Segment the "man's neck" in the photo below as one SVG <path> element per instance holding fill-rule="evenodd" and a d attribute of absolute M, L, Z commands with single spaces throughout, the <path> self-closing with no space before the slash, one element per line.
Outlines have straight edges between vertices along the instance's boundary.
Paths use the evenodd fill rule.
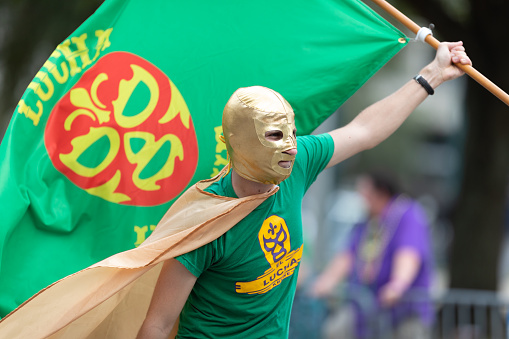
<path fill-rule="evenodd" d="M 232 185 L 234 190 L 236 194 L 239 198 L 268 192 L 272 190 L 277 185 L 271 184 L 264 184 L 252 181 L 244 178 L 239 175 L 232 169 Z"/>

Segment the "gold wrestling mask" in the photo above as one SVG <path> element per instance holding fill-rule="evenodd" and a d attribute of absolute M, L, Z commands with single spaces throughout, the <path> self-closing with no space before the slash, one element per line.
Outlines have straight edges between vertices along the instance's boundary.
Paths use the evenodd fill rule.
<path fill-rule="evenodd" d="M 259 86 L 252 87 L 242 88 L 235 91 L 225 106 L 222 123 L 224 136 L 232 168 L 242 177 L 249 180 L 266 184 L 278 184 L 289 177 L 296 156 L 284 152 L 297 147 L 295 133 L 295 123 L 293 110 L 289 103 L 278 93 L 270 89 Z M 265 137 L 270 135 L 279 137 Z"/>

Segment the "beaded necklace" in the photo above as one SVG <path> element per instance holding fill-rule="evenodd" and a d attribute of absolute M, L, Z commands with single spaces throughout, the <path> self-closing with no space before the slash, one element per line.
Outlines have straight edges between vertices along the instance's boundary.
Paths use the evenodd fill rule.
<path fill-rule="evenodd" d="M 397 229 L 404 214 L 408 209 L 411 201 L 406 195 L 398 195 L 391 203 L 383 218 L 375 217 L 370 219 L 362 235 L 359 245 L 359 262 L 357 269 L 359 276 L 365 278 L 367 283 L 372 283 L 374 279 L 378 274 L 384 254 L 389 243 Z"/>

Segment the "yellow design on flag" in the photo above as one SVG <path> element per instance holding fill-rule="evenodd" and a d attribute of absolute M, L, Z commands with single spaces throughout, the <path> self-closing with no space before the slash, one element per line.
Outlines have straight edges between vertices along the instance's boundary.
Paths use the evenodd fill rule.
<path fill-rule="evenodd" d="M 190 112 L 182 95 L 166 74 L 150 62 L 130 53 L 122 52 L 112 52 L 102 58 L 89 68 L 67 94 L 55 105 L 46 125 L 45 142 L 53 165 L 72 182 L 90 194 L 114 203 L 139 206 L 155 206 L 170 200 L 179 194 L 191 180 L 198 162 L 198 150 L 197 139 Z M 134 101 L 140 96 L 144 97 L 138 104 Z"/>

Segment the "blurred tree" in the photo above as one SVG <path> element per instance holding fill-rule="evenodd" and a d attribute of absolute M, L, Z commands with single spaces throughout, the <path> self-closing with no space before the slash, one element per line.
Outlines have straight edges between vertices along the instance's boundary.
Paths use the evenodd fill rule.
<path fill-rule="evenodd" d="M 21 96 L 31 80 L 58 44 L 62 41 L 87 18 L 91 15 L 103 0 L 76 0 L 72 1 L 60 0 L 41 1 L 33 0 L 3 0 L 0 4 L 0 84 L 4 84 L 0 88 L 0 136 L 3 136 L 6 125 Z"/>
<path fill-rule="evenodd" d="M 504 237 L 504 223 L 509 175 L 509 110 L 507 106 L 470 78 L 467 87 L 465 120 L 466 124 L 463 164 L 463 170 L 457 202 L 452 214 L 454 238 L 450 255 L 450 287 L 494 290 L 498 288 L 498 270 L 502 241 Z M 504 42 L 509 31 L 506 21 L 509 10 L 509 0 L 435 0 L 421 1 L 399 0 L 400 4 L 418 13 L 436 26 L 434 34 L 440 41 L 463 41 L 476 69 L 504 90 L 509 90 L 509 69 L 506 58 L 507 47 Z"/>

